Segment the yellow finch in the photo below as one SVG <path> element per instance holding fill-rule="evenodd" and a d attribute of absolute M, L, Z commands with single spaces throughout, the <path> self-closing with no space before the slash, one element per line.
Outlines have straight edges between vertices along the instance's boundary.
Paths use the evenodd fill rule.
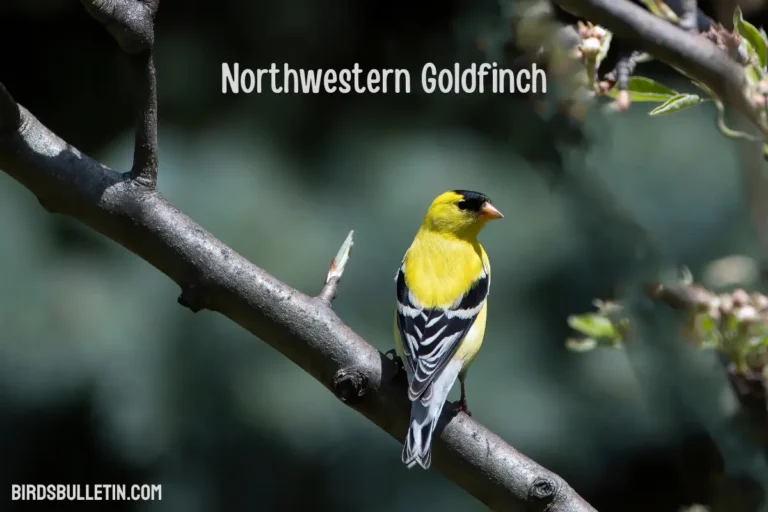
<path fill-rule="evenodd" d="M 395 316 L 395 348 L 407 372 L 409 398 L 412 402 L 409 427 L 401 459 L 410 468 L 417 464 L 426 469 L 430 468 L 432 435 L 448 394 L 458 377 L 462 388 L 459 409 L 468 413 L 464 385 L 467 370 L 482 343 L 486 322 L 486 306 L 490 283 L 490 265 L 486 253 L 476 238 L 487 221 L 504 217 L 483 193 L 455 189 L 441 194 L 431 204 L 411 246 L 407 251 L 396 276 L 397 306 Z"/>

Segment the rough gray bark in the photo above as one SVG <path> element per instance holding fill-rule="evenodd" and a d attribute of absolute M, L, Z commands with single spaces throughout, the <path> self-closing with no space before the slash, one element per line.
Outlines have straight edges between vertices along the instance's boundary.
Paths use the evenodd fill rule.
<path fill-rule="evenodd" d="M 310 297 L 282 283 L 232 250 L 164 199 L 156 190 L 157 171 L 157 111 L 155 73 L 152 60 L 153 22 L 159 1 L 121 0 L 81 0 L 88 12 L 105 25 L 131 60 L 137 97 L 134 163 L 130 172 L 119 173 L 89 158 L 47 129 L 0 85 L 0 168 L 34 193 L 48 211 L 73 217 L 126 247 L 178 283 L 182 290 L 178 302 L 194 311 L 206 309 L 223 314 L 256 335 L 304 369 L 338 397 L 401 442 L 406 431 L 409 412 L 405 380 L 397 365 L 351 330 L 330 309 L 351 243 L 351 235 L 332 265 L 324 287 L 318 297 Z M 453 417 L 450 406 L 445 408 L 434 450 L 434 466 L 492 509 L 502 511 L 586 512 L 594 510 L 563 479 L 527 458 L 463 412 Z"/>

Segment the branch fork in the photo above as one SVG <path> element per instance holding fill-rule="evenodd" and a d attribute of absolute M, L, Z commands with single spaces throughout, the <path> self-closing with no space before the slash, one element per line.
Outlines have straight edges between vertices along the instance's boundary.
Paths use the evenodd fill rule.
<path fill-rule="evenodd" d="M 157 132 L 158 118 L 156 74 L 153 60 L 154 32 L 154 18 L 159 6 L 159 0 L 80 0 L 88 13 L 103 25 L 115 39 L 122 50 L 129 56 L 136 95 L 136 117 L 134 159 L 132 168 L 126 177 L 131 180 L 150 189 L 156 189 L 158 168 L 157 143 Z"/>
<path fill-rule="evenodd" d="M 129 54 L 136 54 L 147 50 L 151 50 L 154 44 L 154 18 L 159 6 L 159 0 L 80 0 L 88 13 L 103 25 L 116 40 L 123 51 Z"/>

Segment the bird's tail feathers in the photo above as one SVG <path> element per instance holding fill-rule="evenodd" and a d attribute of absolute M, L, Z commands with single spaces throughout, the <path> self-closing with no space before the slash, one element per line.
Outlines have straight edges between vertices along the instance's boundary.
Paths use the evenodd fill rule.
<path fill-rule="evenodd" d="M 421 394 L 417 394 L 411 395 L 409 392 L 409 399 L 413 401 L 418 400 L 427 408 L 433 396 L 433 391 L 434 387 L 430 384 Z"/>
<path fill-rule="evenodd" d="M 417 464 L 426 470 L 431 466 L 431 446 L 433 434 L 442 409 L 442 402 L 439 408 L 430 407 L 429 405 L 426 406 L 419 400 L 412 402 L 411 413 L 411 419 L 402 454 L 402 461 L 409 469 Z"/>
<path fill-rule="evenodd" d="M 431 451 L 433 435 L 446 400 L 451 389 L 460 371 L 462 364 L 461 360 L 452 360 L 430 384 L 418 398 L 412 399 L 411 406 L 410 423 L 402 454 L 402 462 L 410 468 L 417 464 L 427 470 L 431 464 Z"/>

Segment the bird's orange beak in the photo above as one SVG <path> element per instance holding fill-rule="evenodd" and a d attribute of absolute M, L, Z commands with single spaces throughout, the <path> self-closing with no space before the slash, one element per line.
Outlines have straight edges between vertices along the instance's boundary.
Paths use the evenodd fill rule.
<path fill-rule="evenodd" d="M 482 206 L 480 212 L 480 217 L 486 220 L 491 220 L 503 218 L 503 214 L 490 203 L 486 201 Z"/>

